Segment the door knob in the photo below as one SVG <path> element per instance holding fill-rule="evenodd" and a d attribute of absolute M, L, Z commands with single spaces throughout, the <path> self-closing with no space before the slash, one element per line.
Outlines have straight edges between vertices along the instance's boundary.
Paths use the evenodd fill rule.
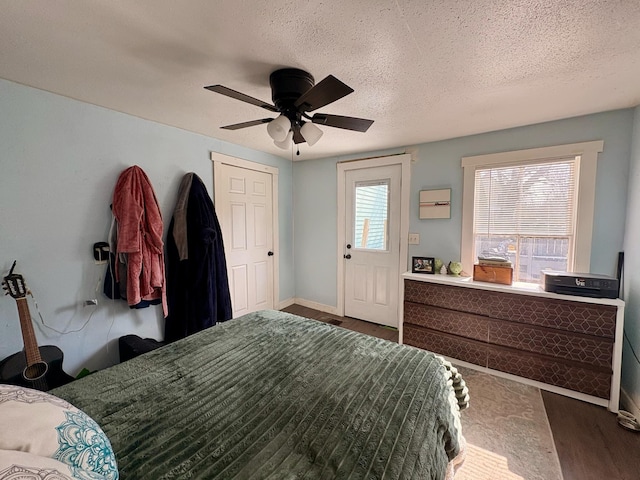
<path fill-rule="evenodd" d="M 274 255 L 273 251 L 269 251 L 267 254 L 268 256 L 272 256 Z"/>
<path fill-rule="evenodd" d="M 349 259 L 351 258 L 351 254 L 347 254 L 343 256 L 345 259 Z"/>

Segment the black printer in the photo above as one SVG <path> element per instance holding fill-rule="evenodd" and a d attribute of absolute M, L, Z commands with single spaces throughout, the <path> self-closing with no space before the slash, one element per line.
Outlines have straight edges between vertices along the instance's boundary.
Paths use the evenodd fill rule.
<path fill-rule="evenodd" d="M 614 277 L 604 275 L 587 273 L 578 273 L 551 271 L 542 271 L 542 284 L 545 291 L 561 294 L 583 296 L 597 298 L 618 298 L 619 290 L 619 281 Z"/>

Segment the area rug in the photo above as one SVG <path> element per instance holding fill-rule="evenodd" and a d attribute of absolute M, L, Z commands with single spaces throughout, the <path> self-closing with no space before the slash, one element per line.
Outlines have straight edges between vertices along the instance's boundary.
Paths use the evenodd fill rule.
<path fill-rule="evenodd" d="M 465 461 L 455 476 L 455 480 L 563 480 L 558 458 L 541 394 L 538 388 L 470 369 L 458 367 L 469 388 L 470 396 L 470 404 L 468 409 L 462 411 L 462 422 L 463 434 L 467 442 L 467 453 Z"/>

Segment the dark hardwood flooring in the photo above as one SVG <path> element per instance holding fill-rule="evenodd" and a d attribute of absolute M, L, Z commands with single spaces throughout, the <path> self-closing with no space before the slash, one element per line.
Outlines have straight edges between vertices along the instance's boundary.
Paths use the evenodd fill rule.
<path fill-rule="evenodd" d="M 601 407 L 553 393 L 543 391 L 542 395 L 562 470 L 564 480 L 640 480 L 640 433 L 630 432 L 617 425 L 616 415 Z M 346 317 L 340 317 L 298 305 L 293 305 L 283 310 L 294 314 L 338 325 L 345 328 L 397 342 L 398 338 L 398 330 Z"/>
<path fill-rule="evenodd" d="M 564 480 L 597 480 L 601 479 L 630 480 L 640 480 L 640 433 L 629 431 L 618 425 L 616 415 L 601 407 L 542 390 L 542 395 L 553 435 L 563 474 Z"/>
<path fill-rule="evenodd" d="M 386 327 L 376 324 L 347 317 L 341 317 L 306 307 L 294 304 L 282 310 L 297 315 L 318 320 L 336 325 L 351 330 L 367 334 L 391 341 L 398 342 L 398 330 L 390 327 Z"/>

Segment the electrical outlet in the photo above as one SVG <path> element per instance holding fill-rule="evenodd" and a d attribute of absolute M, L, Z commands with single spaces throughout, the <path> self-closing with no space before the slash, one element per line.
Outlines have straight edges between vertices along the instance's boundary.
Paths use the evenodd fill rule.
<path fill-rule="evenodd" d="M 408 244 L 411 245 L 419 245 L 420 241 L 420 235 L 416 233 L 410 233 L 408 237 Z"/>

